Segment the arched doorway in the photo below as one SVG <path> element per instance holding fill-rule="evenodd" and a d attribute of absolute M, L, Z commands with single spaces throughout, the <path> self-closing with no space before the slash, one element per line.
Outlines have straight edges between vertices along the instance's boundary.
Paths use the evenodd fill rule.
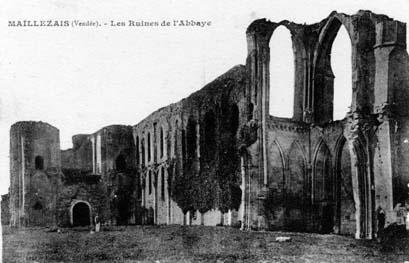
<path fill-rule="evenodd" d="M 72 226 L 86 226 L 91 225 L 91 208 L 89 204 L 87 202 L 83 201 L 78 201 L 73 204 L 71 208 L 71 222 Z"/>
<path fill-rule="evenodd" d="M 265 210 L 266 219 L 268 223 L 268 228 L 273 229 L 277 227 L 282 227 L 284 223 L 284 213 L 285 209 L 283 203 L 285 192 L 285 188 L 284 184 L 285 180 L 284 174 L 285 170 L 285 164 L 284 155 L 281 146 L 277 140 L 273 140 L 272 143 L 269 143 L 268 154 L 268 175 L 267 179 L 268 191 L 266 196 L 264 208 Z"/>
<path fill-rule="evenodd" d="M 352 161 L 349 147 L 345 137 L 341 137 L 341 138 L 337 144 L 336 157 L 336 165 L 335 169 L 336 183 L 336 224 L 335 228 L 337 233 L 344 235 L 354 236 L 356 232 L 356 214 L 353 187 L 352 182 L 353 178 L 353 172 Z"/>
<path fill-rule="evenodd" d="M 374 191 L 371 187 L 373 180 L 367 170 L 367 155 L 365 151 L 363 139 L 357 137 L 353 142 L 347 141 L 343 137 L 337 144 L 336 170 L 337 182 L 337 188 L 336 193 L 337 199 L 336 224 L 337 232 L 341 234 L 351 235 L 355 234 L 355 239 L 364 238 L 369 239 L 373 238 L 374 220 Z"/>
<path fill-rule="evenodd" d="M 334 182 L 332 173 L 331 154 L 329 149 L 325 142 L 321 141 L 317 149 L 314 164 L 311 189 L 312 193 L 312 213 L 315 231 L 322 233 L 331 233 L 334 228 Z"/>

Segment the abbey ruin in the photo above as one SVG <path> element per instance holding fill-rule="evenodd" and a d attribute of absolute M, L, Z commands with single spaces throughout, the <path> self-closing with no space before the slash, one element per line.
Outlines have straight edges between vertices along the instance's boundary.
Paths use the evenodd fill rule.
<path fill-rule="evenodd" d="M 334 12 L 319 23 L 308 25 L 284 21 L 276 23 L 263 19 L 254 21 L 247 29 L 248 56 L 245 65 L 236 66 L 187 98 L 158 110 L 134 126 L 109 125 L 92 134 L 73 135 L 73 148 L 60 151 L 59 129 L 42 122 L 17 122 L 10 129 L 10 179 L 9 206 L 11 226 L 64 226 L 91 225 L 93 216 L 98 215 L 104 224 L 184 224 L 229 225 L 249 229 L 279 229 L 351 235 L 357 238 L 373 238 L 377 230 L 376 210 L 382 208 L 386 214 L 386 225 L 397 221 L 395 206 L 409 204 L 409 59 L 406 49 L 406 24 L 368 11 L 360 11 L 352 16 Z M 292 118 L 280 118 L 269 115 L 270 82 L 269 75 L 270 58 L 269 41 L 277 26 L 284 26 L 291 32 L 295 64 L 294 99 L 294 114 Z M 350 110 L 343 120 L 333 121 L 334 75 L 331 68 L 331 47 L 340 27 L 345 27 L 351 40 L 352 60 L 352 102 Z"/>

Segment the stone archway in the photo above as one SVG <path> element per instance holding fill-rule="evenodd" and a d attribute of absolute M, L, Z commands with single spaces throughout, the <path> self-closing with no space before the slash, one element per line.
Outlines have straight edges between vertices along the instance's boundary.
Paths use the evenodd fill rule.
<path fill-rule="evenodd" d="M 310 180 L 311 188 L 310 187 L 312 204 L 311 207 L 311 211 L 313 231 L 316 231 L 322 233 L 331 233 L 334 229 L 334 207 L 335 209 L 334 200 L 334 182 L 332 170 L 332 161 L 331 153 L 326 143 L 321 138 L 321 140 L 316 149 L 312 176 Z"/>
<path fill-rule="evenodd" d="M 335 157 L 335 201 L 336 205 L 335 222 L 335 233 L 345 235 L 355 236 L 356 232 L 356 212 L 354 196 L 353 181 L 353 173 L 352 158 L 349 146 L 346 138 L 343 136 L 338 140 L 335 152 L 336 156 Z"/>
<path fill-rule="evenodd" d="M 349 220 L 350 229 L 347 234 L 352 234 L 351 230 L 355 230 L 355 238 L 372 239 L 375 219 L 374 212 L 375 211 L 374 204 L 374 191 L 373 182 L 368 161 L 368 154 L 366 150 L 366 140 L 359 135 L 350 140 L 350 138 L 344 142 L 342 138 L 341 141 L 338 145 L 337 154 L 337 158 L 341 157 L 349 152 L 350 156 L 351 178 L 352 191 L 354 206 L 355 210 L 350 203 L 349 205 L 349 210 L 354 210 L 355 219 L 350 217 Z M 340 164 L 338 159 L 337 161 L 337 165 L 338 169 L 337 174 L 338 178 L 337 179 L 338 186 L 337 193 L 337 198 L 340 198 L 340 187 L 339 182 L 341 178 L 339 176 Z M 340 203 L 346 199 L 337 201 L 337 217 L 341 215 L 342 204 Z M 338 222 L 337 223 L 339 227 L 341 222 L 340 223 L 340 218 L 337 218 Z M 344 148 L 343 153 L 340 153 L 341 149 L 340 145 Z M 351 226 L 351 224 L 354 220 L 355 222 L 355 227 Z M 347 144 L 348 146 L 346 150 L 343 144 Z"/>
<path fill-rule="evenodd" d="M 322 29 L 314 53 L 314 64 L 313 73 L 314 77 L 313 82 L 312 101 L 314 116 L 314 121 L 318 123 L 332 121 L 333 119 L 334 93 L 334 82 L 335 76 L 332 68 L 331 57 L 333 43 L 342 27 L 346 30 L 351 40 L 351 49 L 354 49 L 351 37 L 353 33 L 349 31 L 344 20 L 336 15 L 333 15 L 327 22 Z M 354 60 L 355 52 L 350 59 Z"/>
<path fill-rule="evenodd" d="M 86 201 L 78 200 L 74 200 L 76 201 L 73 201 L 70 207 L 70 220 L 71 226 L 83 226 L 92 225 L 92 212 L 91 205 Z"/>

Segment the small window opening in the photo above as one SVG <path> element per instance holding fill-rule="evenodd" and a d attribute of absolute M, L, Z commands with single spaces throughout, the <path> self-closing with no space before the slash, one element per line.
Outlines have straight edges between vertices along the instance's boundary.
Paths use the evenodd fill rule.
<path fill-rule="evenodd" d="M 115 163 L 116 165 L 116 169 L 117 171 L 121 171 L 126 170 L 126 165 L 127 167 L 125 158 L 121 153 L 117 158 Z"/>
<path fill-rule="evenodd" d="M 34 205 L 33 208 L 35 210 L 39 210 L 43 209 L 43 207 L 41 203 L 37 201 Z"/>
<path fill-rule="evenodd" d="M 36 156 L 35 159 L 35 169 L 38 170 L 43 170 L 44 168 L 44 162 L 43 157 L 39 156 Z"/>

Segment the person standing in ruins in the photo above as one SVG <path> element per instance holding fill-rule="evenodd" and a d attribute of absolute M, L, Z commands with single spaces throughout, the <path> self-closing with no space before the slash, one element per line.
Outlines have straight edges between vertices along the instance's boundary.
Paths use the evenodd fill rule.
<path fill-rule="evenodd" d="M 100 232 L 100 220 L 98 214 L 97 214 L 94 219 L 95 227 L 95 232 Z"/>
<path fill-rule="evenodd" d="M 380 207 L 378 207 L 377 211 L 377 215 L 378 227 L 377 236 L 378 242 L 381 242 L 383 237 L 385 224 L 385 218 L 386 220 L 385 211 Z"/>

